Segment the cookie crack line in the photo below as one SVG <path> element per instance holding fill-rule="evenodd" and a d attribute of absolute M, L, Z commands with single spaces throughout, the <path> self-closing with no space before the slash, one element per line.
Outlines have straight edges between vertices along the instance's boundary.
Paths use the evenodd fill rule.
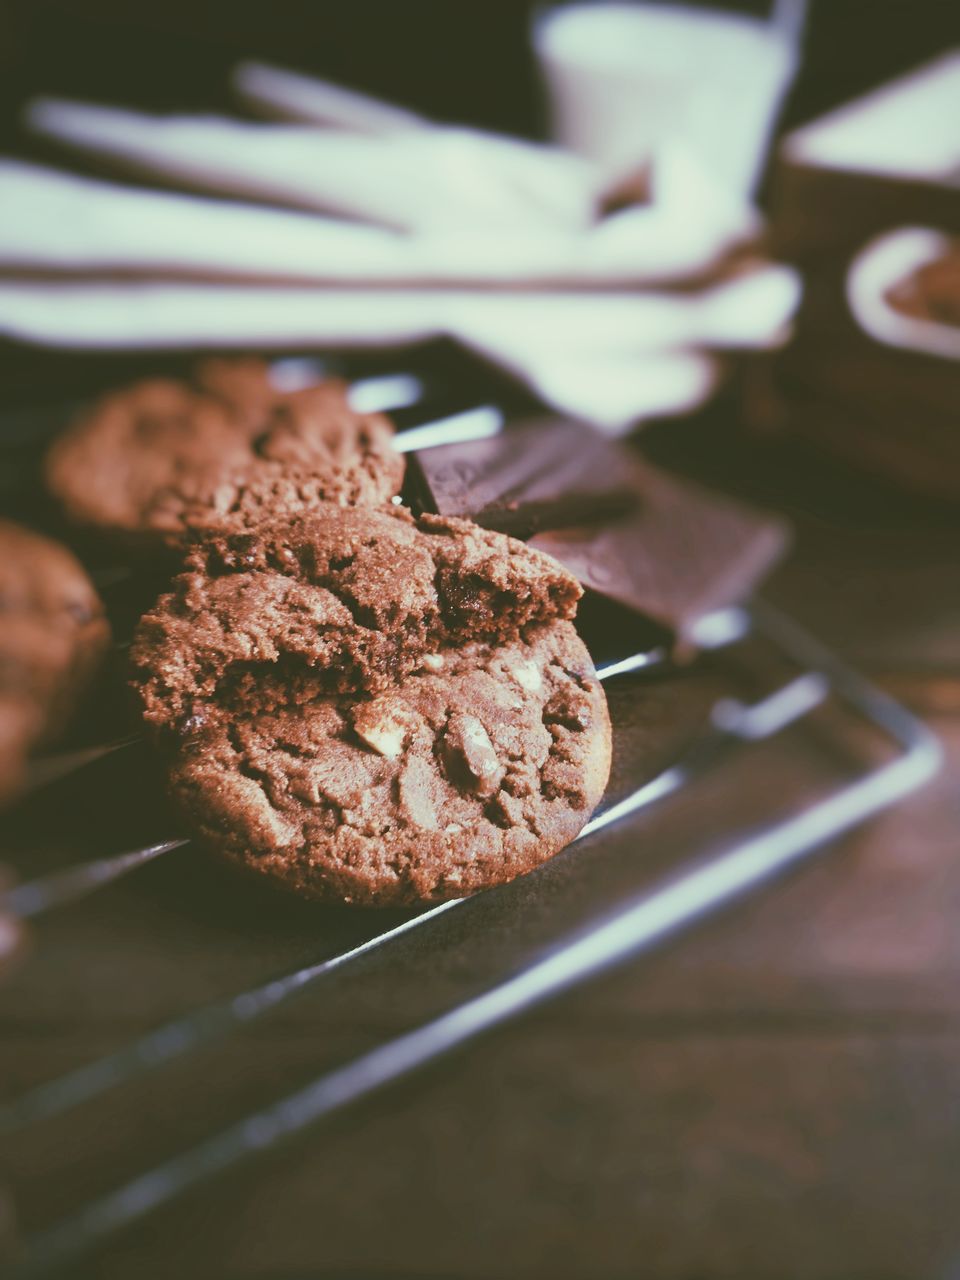
<path fill-rule="evenodd" d="M 148 724 L 172 731 L 197 699 L 214 701 L 231 665 L 254 660 L 275 663 L 280 653 L 290 653 L 316 676 L 318 693 L 326 679 L 335 692 L 375 691 L 414 671 L 430 648 L 477 639 L 508 640 L 535 624 L 572 617 L 582 590 L 570 574 L 542 553 L 459 520 L 412 516 L 401 508 L 378 512 L 340 509 L 327 504 L 294 526 L 273 523 L 254 534 L 210 538 L 193 549 L 188 570 L 142 619 L 131 648 L 134 676 Z M 255 709 L 255 691 L 247 691 L 248 709 Z M 271 703 L 282 702 L 274 686 L 268 692 Z"/>

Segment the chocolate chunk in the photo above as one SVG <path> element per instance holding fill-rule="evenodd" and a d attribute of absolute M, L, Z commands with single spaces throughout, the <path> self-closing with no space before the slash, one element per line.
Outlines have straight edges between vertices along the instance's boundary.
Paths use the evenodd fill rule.
<path fill-rule="evenodd" d="M 514 502 L 504 505 L 488 507 L 476 512 L 472 518 L 484 528 L 505 533 L 520 539 L 530 539 L 540 532 L 560 528 L 607 523 L 631 512 L 638 505 L 638 494 L 628 489 L 610 489 L 591 494 L 572 494 L 551 500 Z"/>
<path fill-rule="evenodd" d="M 614 462 L 594 456 L 593 441 L 602 448 L 605 442 L 583 428 L 561 422 L 544 430 L 530 427 L 512 431 L 490 440 L 436 447 L 421 451 L 417 457 L 430 497 L 441 514 L 466 513 L 480 525 L 526 539 L 543 530 L 609 521 L 631 512 L 643 496 Z M 576 445 L 568 448 L 567 432 Z"/>
<path fill-rule="evenodd" d="M 606 440 L 582 425 L 557 420 L 535 422 L 487 440 L 422 450 L 417 460 L 432 504 L 442 515 L 475 515 L 512 504 L 521 512 L 526 504 L 556 503 L 565 488 L 570 495 L 569 516 L 532 538 L 529 543 L 556 558 L 586 586 L 669 627 L 675 635 L 683 635 L 703 614 L 745 599 L 784 551 L 787 533 L 781 521 L 669 475 L 642 461 L 632 450 Z M 632 511 L 599 525 L 568 527 L 575 515 L 577 495 L 622 492 L 626 489 L 636 495 Z"/>
<path fill-rule="evenodd" d="M 401 755 L 408 739 L 416 726 L 409 711 L 401 700 L 388 694 L 367 703 L 360 704 L 354 716 L 354 728 L 359 738 L 375 752 L 389 760 L 394 760 Z"/>
<path fill-rule="evenodd" d="M 458 713 L 451 717 L 444 734 L 443 745 L 443 755 L 450 779 L 462 781 L 467 789 L 479 796 L 486 797 L 495 793 L 504 774 L 504 770 L 485 728 L 478 718 L 472 715 Z"/>

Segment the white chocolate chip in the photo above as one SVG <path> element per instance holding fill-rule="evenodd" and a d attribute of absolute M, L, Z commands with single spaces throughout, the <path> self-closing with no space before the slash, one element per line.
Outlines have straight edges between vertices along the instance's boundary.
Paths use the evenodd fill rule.
<path fill-rule="evenodd" d="M 444 666 L 444 659 L 441 654 L 433 653 L 428 653 L 423 656 L 422 663 L 423 667 L 432 672 L 438 672 L 442 670 Z"/>
<path fill-rule="evenodd" d="M 471 716 L 463 716 L 463 729 L 464 737 L 477 744 L 492 749 L 492 745 L 483 724 L 475 717 Z"/>
<path fill-rule="evenodd" d="M 395 722 L 388 721 L 361 729 L 357 728 L 358 735 L 365 743 L 382 756 L 392 760 L 397 758 L 403 749 L 404 741 L 404 731 L 402 726 Z"/>
<path fill-rule="evenodd" d="M 534 693 L 540 690 L 542 686 L 542 677 L 538 664 L 530 659 L 519 663 L 509 669 L 512 676 L 526 691 Z"/>
<path fill-rule="evenodd" d="M 396 760 L 402 752 L 413 727 L 413 718 L 408 709 L 393 704 L 389 698 L 381 698 L 369 703 L 359 704 L 354 717 L 354 727 L 360 739 L 380 755 L 390 760 Z"/>
<path fill-rule="evenodd" d="M 482 797 L 490 796 L 496 791 L 504 771 L 491 741 L 482 723 L 474 716 L 467 714 L 455 714 L 449 721 L 444 734 L 444 754 L 450 776 L 467 784 L 469 790 Z"/>

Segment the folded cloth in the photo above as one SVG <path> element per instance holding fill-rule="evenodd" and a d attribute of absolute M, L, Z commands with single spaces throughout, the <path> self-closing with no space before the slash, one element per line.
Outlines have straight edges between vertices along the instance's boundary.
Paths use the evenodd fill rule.
<path fill-rule="evenodd" d="M 85 155 L 117 162 L 160 180 L 234 199 L 134 189 L 9 160 L 0 163 L 0 271 L 45 277 L 0 281 L 0 332 L 21 340 L 76 349 L 356 347 L 405 344 L 440 335 L 453 337 L 523 381 L 550 405 L 616 431 L 645 416 L 688 410 L 710 395 L 723 369 L 714 352 L 778 344 L 798 301 L 799 279 L 786 268 L 742 261 L 761 228 L 757 215 L 741 198 L 724 191 L 676 144 L 656 155 L 643 180 L 606 193 L 596 167 L 556 148 L 434 123 L 388 103 L 274 68 L 246 65 L 233 77 L 238 93 L 262 110 L 308 123 L 268 124 L 209 117 L 154 117 L 115 108 L 41 99 L 27 106 L 27 127 Z M 99 273 L 133 277 L 125 281 L 89 279 Z"/>
<path fill-rule="evenodd" d="M 398 345 L 442 335 L 452 336 L 513 372 L 555 407 L 613 429 L 654 412 L 691 407 L 710 392 L 712 363 L 707 357 L 676 358 L 698 347 L 755 347 L 777 342 L 796 304 L 798 284 L 795 274 L 782 266 L 762 268 L 702 292 L 688 294 L 432 290 L 335 289 L 172 282 L 0 281 L 0 333 L 20 340 L 73 349 L 139 349 L 341 347 Z M 661 352 L 668 357 L 666 382 L 646 389 L 644 371 Z M 606 386 L 603 370 L 621 370 Z"/>
<path fill-rule="evenodd" d="M 499 232 L 478 225 L 405 233 L 313 214 L 123 186 L 8 159 L 0 159 L 0 269 L 66 272 L 121 271 L 336 283 L 633 286 L 686 278 L 707 271 L 717 259 L 756 229 L 743 210 L 722 202 L 680 152 L 664 157 L 658 180 L 658 199 L 649 205 L 627 209 L 578 232 L 560 227 L 534 228 L 525 222 Z M 708 221 L 696 212 L 707 204 L 715 211 Z"/>
<path fill-rule="evenodd" d="M 132 349 L 237 346 L 350 346 L 405 342 L 440 335 L 464 337 L 474 345 L 492 349 L 551 350 L 564 356 L 584 352 L 636 355 L 684 347 L 765 347 L 773 344 L 795 304 L 798 287 L 794 272 L 782 267 L 761 267 L 758 271 L 702 292 L 687 294 L 563 292 L 347 289 L 168 282 L 96 282 L 0 281 L 0 333 L 23 340 L 64 347 Z"/>
<path fill-rule="evenodd" d="M 247 104 L 271 117 L 377 135 L 385 135 L 408 130 L 434 127 L 433 122 L 419 114 L 360 92 L 307 75 L 259 63 L 245 62 L 234 68 L 231 79 L 235 91 Z"/>
<path fill-rule="evenodd" d="M 715 350 L 771 347 L 782 341 L 799 297 L 799 278 L 786 267 L 763 267 L 695 295 L 644 294 L 615 298 L 587 293 L 557 309 L 548 298 L 537 299 L 535 308 L 522 298 L 519 306 L 485 310 L 482 306 L 462 309 L 455 333 L 462 343 L 511 372 L 543 401 L 608 433 L 620 435 L 641 419 L 688 413 L 707 401 L 721 380 L 725 365 L 713 355 L 694 348 L 705 347 Z M 627 302 L 627 306 L 608 306 L 612 302 Z"/>
<path fill-rule="evenodd" d="M 454 140 L 470 138 L 472 147 L 483 152 L 498 180 L 522 192 L 532 202 L 540 204 L 546 199 L 555 208 L 555 194 L 543 185 L 544 173 L 541 164 L 529 162 L 543 151 L 517 139 L 475 130 L 449 130 L 407 110 L 321 79 L 258 63 L 243 63 L 234 69 L 231 83 L 243 102 L 271 118 L 388 137 L 414 130 L 449 133 Z M 608 206 L 624 204 L 624 196 L 649 186 L 649 201 L 664 212 L 669 208 L 670 218 L 657 220 L 656 230 L 669 246 L 669 228 L 676 219 L 737 231 L 755 230 L 757 220 L 750 207 L 715 181 L 709 181 L 703 165 L 681 151 L 684 167 L 677 175 L 683 185 L 677 186 L 672 159 L 677 142 L 661 149 L 651 173 L 645 163 L 639 171 L 630 167 L 618 173 L 611 188 L 608 171 L 591 162 L 581 171 L 590 188 L 593 214 Z"/>
<path fill-rule="evenodd" d="M 661 351 L 648 355 L 625 355 L 621 353 L 559 353 L 549 350 L 497 351 L 476 346 L 477 350 L 511 371 L 544 402 L 564 414 L 590 423 L 593 427 L 609 435 L 622 435 L 644 419 L 678 416 L 692 411 L 707 401 L 722 380 L 727 363 L 714 356 L 694 351 Z"/>
<path fill-rule="evenodd" d="M 25 123 L 33 131 L 72 149 L 112 160 L 134 170 L 199 189 L 346 216 L 404 230 L 423 230 L 438 226 L 510 228 L 518 223 L 572 229 L 587 225 L 595 210 L 597 177 L 587 162 L 557 148 L 507 139 L 493 141 L 477 131 L 428 127 L 382 137 L 318 129 L 310 126 L 255 123 L 219 117 L 157 117 L 110 107 L 39 98 L 26 106 Z"/>

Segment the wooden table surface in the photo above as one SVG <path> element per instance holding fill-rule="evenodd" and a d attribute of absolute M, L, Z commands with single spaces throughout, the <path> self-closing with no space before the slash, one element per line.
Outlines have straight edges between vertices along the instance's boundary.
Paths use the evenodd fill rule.
<path fill-rule="evenodd" d="M 73 1275 L 203 1280 L 313 1278 L 623 1280 L 634 1277 L 826 1278 L 955 1276 L 960 1270 L 960 927 L 960 541 L 953 513 L 897 496 L 787 445 L 744 441 L 722 414 L 653 437 L 654 457 L 785 510 L 797 524 L 796 548 L 764 593 L 930 722 L 947 747 L 948 764 L 936 783 L 769 890 L 669 947 L 575 991 L 246 1169 L 199 1191 L 120 1237 Z M 223 1047 L 9 1145 L 0 1155 L 25 1227 L 36 1225 L 356 1052 L 480 989 L 685 850 L 807 799 L 850 767 L 848 759 L 802 742 L 748 754 L 714 782 L 565 859 L 510 895 L 490 895 L 265 1019 Z M 0 992 L 3 1096 L 76 1065 L 176 1013 L 317 956 L 341 947 L 357 924 L 225 894 L 217 876 L 178 855 L 42 926 L 31 958 Z M 668 759 L 722 687 L 721 674 L 711 668 L 663 683 L 629 684 L 612 691 L 621 789 L 634 771 Z"/>

